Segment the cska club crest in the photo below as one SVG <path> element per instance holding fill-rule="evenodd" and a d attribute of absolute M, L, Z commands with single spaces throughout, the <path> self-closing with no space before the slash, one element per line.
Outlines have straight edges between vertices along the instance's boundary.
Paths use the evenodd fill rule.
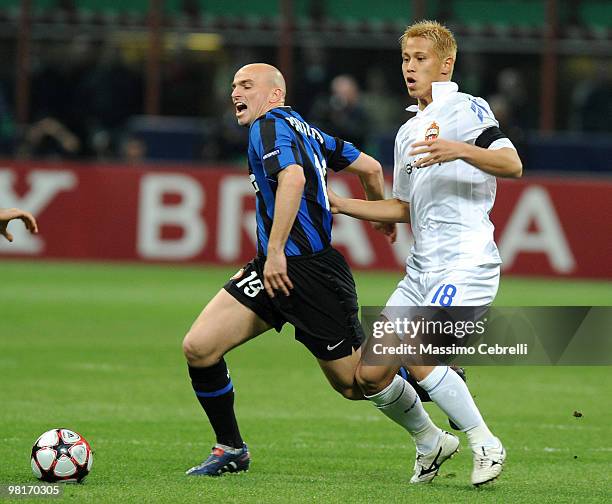
<path fill-rule="evenodd" d="M 437 123 L 434 121 L 428 128 L 426 131 L 425 136 L 425 140 L 429 141 L 430 140 L 434 140 L 438 138 L 440 129 Z"/>

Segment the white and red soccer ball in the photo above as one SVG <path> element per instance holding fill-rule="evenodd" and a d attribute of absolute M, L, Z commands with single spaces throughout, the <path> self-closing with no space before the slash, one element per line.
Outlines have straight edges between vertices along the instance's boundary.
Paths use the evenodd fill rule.
<path fill-rule="evenodd" d="M 56 428 L 43 433 L 37 440 L 32 448 L 31 457 L 31 465 L 34 475 L 39 479 L 46 482 L 81 482 L 90 472 L 93 462 L 93 455 L 89 443 L 79 434 L 71 430 L 63 428 Z"/>

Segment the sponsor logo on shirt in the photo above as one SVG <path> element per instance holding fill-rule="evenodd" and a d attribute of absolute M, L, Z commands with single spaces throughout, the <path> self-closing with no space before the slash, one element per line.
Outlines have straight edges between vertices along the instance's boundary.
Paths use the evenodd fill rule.
<path fill-rule="evenodd" d="M 276 149 L 268 153 L 263 156 L 263 160 L 265 160 L 274 156 L 278 156 L 280 153 L 280 149 Z"/>
<path fill-rule="evenodd" d="M 405 165 L 405 168 L 404 168 L 407 175 L 411 175 L 414 170 L 420 168 L 415 166 L 416 160 L 415 158 Z"/>

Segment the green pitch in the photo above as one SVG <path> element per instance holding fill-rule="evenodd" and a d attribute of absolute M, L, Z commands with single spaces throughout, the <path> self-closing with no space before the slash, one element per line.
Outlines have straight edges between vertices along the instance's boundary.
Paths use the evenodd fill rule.
<path fill-rule="evenodd" d="M 267 334 L 230 353 L 227 359 L 236 389 L 237 414 L 254 459 L 249 473 L 213 479 L 188 478 L 182 473 L 207 455 L 213 442 L 213 435 L 191 390 L 181 349 L 181 339 L 200 309 L 234 271 L 230 269 L 20 262 L 3 260 L 0 269 L 0 484 L 35 482 L 30 470 L 29 449 L 38 435 L 52 427 L 70 427 L 87 437 L 94 450 L 94 469 L 84 484 L 66 486 L 64 498 L 80 503 L 141 502 L 406 502 L 610 502 L 612 447 L 610 424 L 612 387 L 608 368 L 469 368 L 469 385 L 490 426 L 503 439 L 508 451 L 507 469 L 497 483 L 477 491 L 469 485 L 471 458 L 463 436 L 461 453 L 445 465 L 433 484 L 422 487 L 408 486 L 415 451 L 409 437 L 365 402 L 348 402 L 331 390 L 310 354 L 294 340 L 290 331 Z M 612 283 L 509 279 L 503 279 L 497 305 L 583 304 L 612 305 Z M 383 304 L 400 274 L 357 274 L 357 282 L 362 304 Z M 446 426 L 446 421 L 434 405 L 427 405 L 436 423 Z M 580 418 L 573 417 L 575 409 L 584 415 Z"/>

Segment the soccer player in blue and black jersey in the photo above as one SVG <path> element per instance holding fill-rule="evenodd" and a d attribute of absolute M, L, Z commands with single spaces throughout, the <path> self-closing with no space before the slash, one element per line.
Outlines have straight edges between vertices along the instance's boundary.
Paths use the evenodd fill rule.
<path fill-rule="evenodd" d="M 256 194 L 258 255 L 234 276 L 205 307 L 184 339 L 183 347 L 194 391 L 216 433 L 216 443 L 210 456 L 201 464 L 190 469 L 186 474 L 216 476 L 223 473 L 248 470 L 250 455 L 240 433 L 234 412 L 234 391 L 223 355 L 231 349 L 272 328 L 279 331 L 286 321 L 295 326 L 295 338 L 306 346 L 314 356 L 333 388 L 349 399 L 364 399 L 354 377 L 360 354 L 363 333 L 358 317 L 358 304 L 353 277 L 343 256 L 331 246 L 332 218 L 326 188 L 327 170 L 352 172 L 359 176 L 368 199 L 384 199 L 384 183 L 380 164 L 348 142 L 332 137 L 305 122 L 299 114 L 284 104 L 286 91 L 283 76 L 276 68 L 265 64 L 252 64 L 239 69 L 234 78 L 231 95 L 239 125 L 250 128 L 248 152 L 249 175 Z M 394 240 L 395 226 L 379 225 L 379 229 Z"/>

